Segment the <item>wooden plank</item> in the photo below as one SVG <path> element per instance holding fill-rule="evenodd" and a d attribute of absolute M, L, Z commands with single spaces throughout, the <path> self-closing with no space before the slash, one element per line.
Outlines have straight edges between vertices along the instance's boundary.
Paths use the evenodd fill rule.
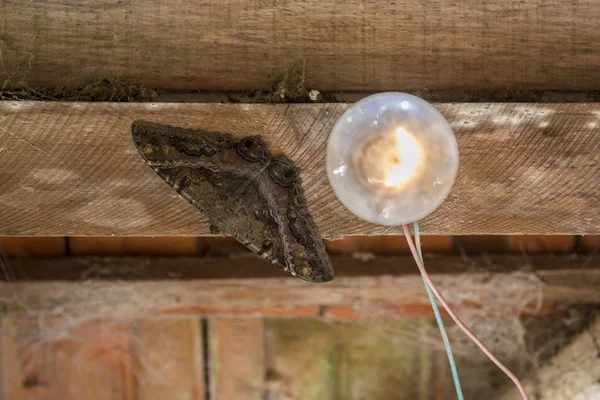
<path fill-rule="evenodd" d="M 339 329 L 334 325 L 321 320 L 304 318 L 302 319 L 268 319 L 265 324 L 267 339 L 265 343 L 267 359 L 267 376 L 265 388 L 267 399 L 289 398 L 299 400 L 330 400 L 341 399 L 337 394 L 337 359 L 339 355 Z"/>
<path fill-rule="evenodd" d="M 204 364 L 202 334 L 199 320 L 195 318 L 177 319 L 151 319 L 132 321 L 132 347 L 136 360 L 135 369 L 136 399 L 158 400 L 165 399 L 176 399 L 205 400 L 206 389 L 204 375 Z"/>
<path fill-rule="evenodd" d="M 532 372 L 529 378 L 523 382 L 527 393 L 531 395 L 535 394 L 536 399 L 543 400 L 600 399 L 600 364 L 597 360 L 600 356 L 600 321 L 596 321 L 578 336 L 546 364 L 537 370 Z M 520 398 L 518 392 L 512 386 L 499 400 L 516 400 Z"/>
<path fill-rule="evenodd" d="M 0 395 L 7 399 L 23 400 L 30 399 L 50 399 L 54 400 L 73 399 L 111 400 L 160 399 L 166 398 L 200 400 L 205 398 L 199 324 L 197 319 L 166 319 L 147 321 L 127 321 L 56 318 L 42 316 L 34 318 L 24 316 L 15 318 L 6 317 L 1 320 L 1 339 L 0 344 L 2 371 L 0 378 Z"/>
<path fill-rule="evenodd" d="M 345 324 L 340 327 L 340 341 L 338 397 L 349 400 L 372 399 L 393 399 L 404 400 L 421 398 L 418 387 L 411 379 L 423 372 L 427 373 L 427 365 L 424 371 L 420 370 L 419 356 L 421 352 L 420 346 L 401 345 L 396 336 L 409 329 L 415 329 L 412 325 L 424 324 L 429 321 L 401 320 L 391 321 L 362 321 L 349 324 Z"/>
<path fill-rule="evenodd" d="M 103 323 L 99 321 L 90 321 L 80 325 L 70 326 L 68 321 L 54 318 L 21 318 L 13 319 L 4 317 L 2 321 L 2 356 L 3 367 L 2 386 L 6 398 L 19 400 L 32 399 L 53 399 L 80 398 L 116 400 L 134 400 L 135 390 L 133 370 L 133 356 L 130 351 L 130 338 L 127 324 L 119 323 Z"/>
<path fill-rule="evenodd" d="M 135 281 L 191 280 L 221 280 L 259 278 L 283 278 L 289 275 L 252 252 L 232 257 L 135 257 L 128 256 L 116 257 L 77 257 L 26 259 L 8 259 L 9 268 L 20 271 L 20 276 L 5 276 L 0 273 L 0 281 L 77 281 L 100 280 Z M 579 256 L 573 255 L 561 256 L 533 255 L 529 256 L 494 254 L 456 256 L 441 254 L 425 253 L 424 257 L 427 269 L 430 274 L 457 274 L 467 272 L 483 272 L 515 273 L 525 268 L 533 272 L 540 271 L 584 270 L 600 268 L 600 256 L 595 254 Z M 418 271 L 412 256 L 380 256 L 359 254 L 357 255 L 334 255 L 330 257 L 337 277 L 372 277 L 417 275 Z"/>
<path fill-rule="evenodd" d="M 438 344 L 439 332 L 433 321 L 406 318 L 371 321 L 334 322 L 315 319 L 294 319 L 267 319 L 265 326 L 267 334 L 265 343 L 267 356 L 266 398 L 285 398 L 301 400 L 365 399 L 392 400 L 413 399 L 424 400 L 453 398 L 454 388 L 443 347 Z M 494 390 L 490 383 L 495 372 L 494 365 L 476 361 L 478 353 L 455 348 L 465 392 L 478 394 L 483 398 L 492 398 Z M 525 361 L 526 355 L 519 353 L 520 361 Z M 461 363 L 464 356 L 469 362 Z"/>
<path fill-rule="evenodd" d="M 525 89 L 529 88 L 587 90 L 600 88 L 599 70 L 600 36 L 596 23 L 600 18 L 600 10 L 594 0 L 567 2 L 556 0 L 534 0 L 523 2 L 466 0 L 461 2 L 429 1 L 382 2 L 377 0 L 325 0 L 316 2 L 304 0 L 267 1 L 235 0 L 210 0 L 192 3 L 178 0 L 163 4 L 138 0 L 116 3 L 110 0 L 73 2 L 66 0 L 24 2 L 17 0 L 4 0 L 0 6 L 0 81 L 10 78 L 14 83 L 25 82 L 31 87 L 84 86 L 97 76 L 128 76 L 143 84 L 158 88 L 224 90 L 264 88 L 292 62 L 306 60 L 308 86 L 321 90 L 456 89 Z"/>
<path fill-rule="evenodd" d="M 261 278 L 253 277 L 210 279 L 177 280 L 178 272 L 185 273 L 186 269 L 230 269 L 237 263 L 239 269 L 256 269 L 261 265 L 267 270 L 278 271 L 264 264 L 252 264 L 243 259 L 200 262 L 193 258 L 178 266 L 179 257 L 169 262 L 164 259 L 153 264 L 144 258 L 126 264 L 115 262 L 112 268 L 103 269 L 101 263 L 86 265 L 99 276 L 111 277 L 111 270 L 143 271 L 147 266 L 151 270 L 160 264 L 169 273 L 168 277 L 152 281 L 135 279 L 136 272 L 125 273 L 131 280 L 93 280 L 94 272 L 70 274 L 84 281 L 32 281 L 0 282 L 0 306 L 4 306 L 9 314 L 50 313 L 120 317 L 221 315 L 228 316 L 243 315 L 317 315 L 330 308 L 341 306 L 349 307 L 366 317 L 389 316 L 431 316 L 428 298 L 419 274 L 407 274 L 408 264 L 385 270 L 391 264 L 374 259 L 371 263 L 357 264 L 347 269 L 348 275 L 344 276 L 344 266 L 332 283 L 316 285 L 287 276 L 282 272 Z M 552 312 L 559 303 L 588 303 L 595 304 L 600 302 L 600 270 L 597 257 L 580 259 L 558 258 L 553 262 L 563 267 L 553 268 L 551 259 L 548 269 L 538 262 L 544 259 L 531 258 L 527 261 L 514 256 L 505 258 L 505 265 L 514 265 L 507 271 L 491 259 L 481 258 L 481 265 L 474 259 L 454 264 L 451 258 L 440 258 L 439 264 L 452 266 L 433 270 L 433 278 L 450 303 L 459 309 L 476 310 L 501 298 L 507 313 L 521 312 L 531 314 Z M 383 264 L 375 276 L 369 276 L 372 266 Z M 58 269 L 55 261 L 53 265 L 53 274 Z M 204 273 L 195 276 L 212 276 Z"/>
<path fill-rule="evenodd" d="M 212 318 L 208 320 L 209 328 L 209 351 L 210 367 L 211 399 L 218 400 L 251 399 L 261 399 L 264 388 L 265 368 L 264 339 L 264 330 L 262 318 Z"/>
<path fill-rule="evenodd" d="M 348 106 L 341 104 L 289 105 L 151 104 L 118 104 L 7 102 L 0 104 L 0 182 L 0 235 L 134 236 L 169 235 L 210 235 L 207 218 L 177 194 L 143 162 L 131 140 L 131 122 L 139 118 L 186 127 L 229 132 L 236 135 L 262 134 L 275 152 L 284 152 L 300 167 L 309 209 L 324 238 L 334 238 L 354 234 L 367 235 L 398 234 L 399 228 L 367 224 L 351 214 L 341 205 L 328 185 L 324 165 L 327 136 L 336 120 Z M 459 144 L 461 163 L 456 185 L 445 203 L 422 223 L 423 234 L 600 234 L 600 165 L 595 158 L 600 152 L 600 104 L 439 104 L 438 108 L 454 126 Z"/>

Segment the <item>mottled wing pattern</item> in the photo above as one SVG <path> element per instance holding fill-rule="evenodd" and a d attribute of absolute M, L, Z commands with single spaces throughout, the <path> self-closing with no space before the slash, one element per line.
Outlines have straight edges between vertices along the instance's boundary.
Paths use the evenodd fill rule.
<path fill-rule="evenodd" d="M 279 235 L 283 243 L 285 264 L 289 267 L 289 272 L 303 279 L 315 282 L 327 281 L 333 279 L 333 270 L 327 255 L 325 246 L 308 210 L 305 202 L 298 169 L 294 165 L 291 160 L 284 157 L 273 157 L 266 172 L 258 177 L 259 185 L 259 190 L 266 199 L 269 216 L 279 229 Z"/>
<path fill-rule="evenodd" d="M 333 279 L 333 271 L 323 243 L 305 204 L 298 171 L 290 161 L 282 157 L 272 157 L 263 141 L 256 136 L 233 140 L 229 135 L 184 129 L 143 121 L 135 121 L 132 126 L 133 140 L 141 154 L 160 176 L 190 202 L 206 213 L 212 224 L 222 232 L 232 235 L 249 248 L 290 273 L 303 279 L 314 282 L 325 282 Z"/>

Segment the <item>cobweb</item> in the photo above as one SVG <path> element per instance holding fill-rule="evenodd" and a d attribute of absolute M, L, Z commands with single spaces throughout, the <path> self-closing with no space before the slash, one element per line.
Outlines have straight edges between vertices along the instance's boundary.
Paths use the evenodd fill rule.
<path fill-rule="evenodd" d="M 19 268 L 9 265 L 4 257 L 1 261 L 3 276 L 15 284 L 4 287 L 0 292 L 0 304 L 18 311 L 18 317 L 4 318 L 0 335 L 11 337 L 24 354 L 22 359 L 23 382 L 30 386 L 43 385 L 48 378 L 42 367 L 49 348 L 53 348 L 54 362 L 64 366 L 51 373 L 54 379 L 79 379 L 85 368 L 98 368 L 85 373 L 107 374 L 106 369 L 88 361 L 92 359 L 116 357 L 118 367 L 136 371 L 137 385 L 147 381 L 169 386 L 169 371 L 181 367 L 181 353 L 170 340 L 161 340 L 161 327 L 156 333 L 161 349 L 160 357 L 153 356 L 154 346 L 142 335 L 136 334 L 138 328 L 149 321 L 161 320 L 157 327 L 180 323 L 181 317 L 160 317 L 138 314 L 149 299 L 138 299 L 140 303 L 126 302 L 128 309 L 119 309 L 119 319 L 107 319 L 86 310 L 101 310 L 105 306 L 92 297 L 76 299 L 73 304 L 56 304 L 51 313 L 40 314 L 28 309 L 19 297 Z M 506 274 L 489 274 L 484 285 L 479 284 L 482 278 L 463 274 L 463 279 L 478 280 L 471 285 L 461 282 L 460 287 L 486 288 L 475 291 L 460 291 L 458 287 L 444 286 L 441 291 L 463 321 L 490 349 L 493 353 L 519 377 L 523 377 L 567 341 L 567 335 L 559 333 L 549 337 L 540 337 L 535 329 L 540 325 L 540 317 L 523 318 L 524 314 L 534 314 L 542 306 L 544 284 L 535 274 L 526 269 Z M 387 311 L 375 304 L 356 304 L 354 308 L 378 323 L 370 327 L 370 335 L 383 337 L 390 348 L 401 349 L 411 348 L 426 349 L 439 364 L 446 365 L 445 369 L 432 369 L 429 374 L 444 374 L 436 377 L 448 396 L 453 398 L 453 387 L 438 328 L 433 319 L 391 317 Z M 466 398 L 493 398 L 503 385 L 509 384 L 507 379 L 451 320 L 447 318 L 446 326 L 457 362 Z M 265 399 L 270 400 L 295 399 L 293 390 L 266 380 Z M 568 309 L 566 323 L 564 314 L 554 326 L 567 333 L 566 325 L 574 332 L 582 323 L 579 309 Z M 118 284 L 102 286 L 103 290 L 110 290 L 112 294 L 101 297 L 120 299 L 130 294 L 132 289 L 125 281 Z M 423 376 L 416 375 L 407 378 L 416 397 L 426 399 L 431 388 L 422 384 Z M 352 322 L 323 320 L 335 330 L 348 329 Z M 371 346 L 368 336 L 353 339 L 352 346 Z M 89 287 L 92 293 L 96 283 L 92 280 L 81 280 L 80 285 Z M 353 390 L 360 392 L 360 378 L 352 383 Z M 81 346 L 93 339 L 98 338 L 95 346 Z M 506 288 L 511 288 L 511 298 L 506 297 Z M 286 371 L 278 371 L 279 375 L 285 380 Z M 44 283 L 51 292 L 53 282 Z M 394 373 L 407 375 L 407 371 L 399 370 Z M 111 338 L 109 343 L 103 342 L 103 338 Z"/>

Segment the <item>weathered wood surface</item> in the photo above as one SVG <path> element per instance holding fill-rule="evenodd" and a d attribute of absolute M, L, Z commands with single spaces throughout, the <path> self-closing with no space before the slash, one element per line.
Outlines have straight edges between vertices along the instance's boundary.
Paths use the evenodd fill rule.
<path fill-rule="evenodd" d="M 332 324 L 325 321 L 296 319 L 288 320 L 271 319 L 266 321 L 266 329 L 270 340 L 266 342 L 268 367 L 271 373 L 267 382 L 267 389 L 272 398 L 290 398 L 300 400 L 318 399 L 323 400 L 395 399 L 399 400 L 440 398 L 416 384 L 420 374 L 429 374 L 434 367 L 431 352 L 427 345 L 421 345 L 417 340 L 401 342 L 396 335 L 405 335 L 407 331 L 419 331 L 419 325 L 426 325 L 429 321 L 408 319 L 343 323 Z M 424 365 L 419 362 L 420 356 L 430 361 Z"/>
<path fill-rule="evenodd" d="M 110 0 L 91 1 L 47 0 L 31 2 L 4 0 L 0 5 L 0 80 L 25 81 L 32 87 L 83 86 L 97 76 L 130 76 L 140 83 L 159 88 L 220 90 L 263 88 L 293 62 L 307 60 L 307 85 L 320 90 L 457 89 L 505 89 L 544 88 L 584 90 L 600 89 L 600 32 L 597 28 L 600 10 L 596 1 L 531 0 L 524 2 L 467 0 L 459 2 L 427 1 L 382 2 L 377 0 L 287 0 L 283 1 L 219 0 L 192 2 L 177 0 L 162 4 L 140 0 L 117 2 Z"/>
<path fill-rule="evenodd" d="M 264 349 L 266 340 L 264 336 L 264 323 L 262 318 L 208 318 L 208 332 L 210 372 L 210 400 L 262 399 L 264 390 L 264 379 L 266 374 Z"/>
<path fill-rule="evenodd" d="M 452 399 L 456 396 L 447 359 L 439 335 L 439 331 L 433 320 L 403 318 L 365 321 L 339 321 L 335 322 L 312 319 L 265 319 L 265 329 L 268 338 L 265 342 L 268 372 L 266 386 L 271 399 L 320 400 L 361 400 L 365 399 L 390 400 L 443 400 Z M 473 346 L 464 346 L 464 332 L 448 327 L 451 341 L 461 377 L 462 388 L 467 399 L 494 399 L 497 394 L 497 384 L 498 376 L 504 383 L 504 376 L 500 376 L 495 366 Z M 480 337 L 507 365 L 528 365 L 530 359 L 526 351 L 511 353 L 503 351 L 508 346 L 512 346 L 512 336 L 500 338 L 496 329 L 506 322 L 496 316 L 486 315 L 488 329 L 474 329 Z M 522 376 L 523 367 L 512 371 Z"/>
<path fill-rule="evenodd" d="M 159 318 L 123 320 L 118 319 L 60 318 L 45 316 L 4 316 L 0 321 L 0 395 L 3 399 L 18 400 L 46 399 L 51 400 L 79 399 L 94 400 L 151 400 L 155 399 L 220 400 L 290 399 L 303 400 L 355 400 L 369 398 L 380 400 L 441 400 L 452 397 L 453 386 L 437 328 L 432 320 L 405 318 L 370 321 L 332 321 L 316 318 L 207 318 L 208 332 L 202 329 L 198 318 Z M 465 392 L 491 399 L 495 366 L 488 362 L 482 362 L 478 352 L 459 345 L 462 332 L 450 330 Z M 480 337 L 495 350 L 505 345 L 494 340 L 495 336 L 487 331 Z M 523 351 L 502 360 L 528 362 L 528 355 Z M 487 316 L 496 325 L 503 322 L 495 316 Z M 205 359 L 210 369 L 203 368 Z"/>
<path fill-rule="evenodd" d="M 593 323 L 545 365 L 533 372 L 529 378 L 523 382 L 527 393 L 539 400 L 553 400 L 596 399 L 600 398 L 600 320 Z M 510 389 L 499 400 L 519 400 L 520 396 L 516 390 Z"/>
<path fill-rule="evenodd" d="M 33 399 L 63 400 L 68 399 L 126 400 L 146 399 L 150 400 L 167 398 L 204 400 L 204 375 L 199 321 L 195 319 L 143 320 L 128 321 L 84 319 L 74 320 L 41 316 L 40 318 L 0 318 L 0 395 L 4 399 L 26 400 Z"/>
<path fill-rule="evenodd" d="M 405 275 L 407 265 L 385 273 L 385 261 L 377 275 L 367 276 L 379 263 L 376 259 L 363 265 L 363 276 L 357 272 L 358 266 L 349 266 L 346 277 L 342 266 L 336 279 L 329 284 L 312 284 L 280 274 L 264 277 L 183 280 L 175 279 L 112 281 L 89 279 L 95 276 L 111 275 L 110 259 L 103 264 L 88 265 L 84 273 L 79 274 L 81 281 L 22 281 L 0 282 L 0 304 L 10 314 L 79 315 L 115 318 L 196 315 L 328 316 L 332 318 L 355 319 L 356 315 L 369 316 L 402 315 L 431 316 L 430 306 L 421 278 L 415 273 Z M 544 258 L 532 258 L 529 265 L 537 268 L 530 270 L 514 270 L 526 265 L 521 257 L 507 257 L 503 264 L 491 262 L 485 270 L 480 269 L 477 262 L 464 262 L 459 269 L 457 261 L 446 260 L 450 267 L 436 272 L 436 267 L 445 263 L 443 258 L 438 262 L 426 260 L 440 289 L 450 303 L 463 310 L 502 305 L 497 312 L 551 313 L 557 303 L 600 303 L 600 273 L 597 258 L 570 259 L 562 256 L 554 262 L 548 261 L 547 268 L 542 263 Z M 262 264 L 252 264 L 243 259 L 221 261 L 220 266 L 210 263 L 204 264 L 198 257 L 196 264 L 198 269 L 218 267 L 229 270 L 233 264 L 255 270 L 261 265 L 272 274 L 278 271 L 273 267 Z M 136 261 L 115 261 L 111 269 L 138 271 L 159 267 L 143 258 Z M 179 258 L 164 260 L 159 264 L 174 278 L 192 264 L 189 260 L 183 263 L 186 268 L 177 267 Z M 60 259 L 54 262 L 55 275 L 60 268 Z"/>
<path fill-rule="evenodd" d="M 0 235 L 62 236 L 97 235 L 210 235 L 207 218 L 177 194 L 142 161 L 131 139 L 131 121 L 141 118 L 184 127 L 230 132 L 235 135 L 262 134 L 275 152 L 286 153 L 300 168 L 309 208 L 323 236 L 329 238 L 355 234 L 369 235 L 398 233 L 399 229 L 368 224 L 351 215 L 336 198 L 327 181 L 324 160 L 327 137 L 337 119 L 347 106 L 342 104 L 287 105 L 151 104 L 117 104 L 5 102 L 0 107 Z M 421 224 L 424 234 L 600 234 L 600 161 L 600 104 L 438 104 L 438 108 L 449 120 L 456 132 L 461 156 L 460 169 L 456 184 L 446 202 Z"/>

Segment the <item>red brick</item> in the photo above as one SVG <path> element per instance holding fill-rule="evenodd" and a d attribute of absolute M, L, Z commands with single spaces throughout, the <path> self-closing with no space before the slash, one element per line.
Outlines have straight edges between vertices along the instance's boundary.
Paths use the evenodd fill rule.
<path fill-rule="evenodd" d="M 0 248 L 4 251 L 7 256 L 12 257 L 20 256 L 27 257 L 52 257 L 61 256 L 66 254 L 66 237 L 0 237 Z"/>
<path fill-rule="evenodd" d="M 575 241 L 573 236 L 567 235 L 521 235 L 519 236 L 511 236 L 510 243 L 510 250 L 513 252 L 519 252 L 524 251 L 527 253 L 566 253 L 573 252 Z"/>
<path fill-rule="evenodd" d="M 581 240 L 582 250 L 588 252 L 595 252 L 600 250 L 600 235 L 592 235 L 588 236 L 583 236 Z"/>

